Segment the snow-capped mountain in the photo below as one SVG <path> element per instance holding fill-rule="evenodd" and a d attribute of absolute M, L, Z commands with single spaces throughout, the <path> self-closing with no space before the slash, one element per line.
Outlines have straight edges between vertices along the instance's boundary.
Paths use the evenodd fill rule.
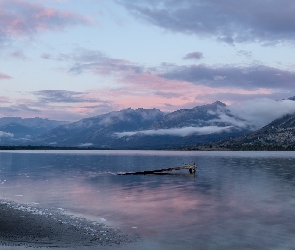
<path fill-rule="evenodd" d="M 101 147 L 106 146 L 107 148 L 116 137 L 113 133 L 134 130 L 139 130 L 143 128 L 148 127 L 154 122 L 161 119 L 164 115 L 164 113 L 157 109 L 138 109 L 134 110 L 130 108 L 124 110 L 111 112 L 109 113 L 93 117 L 83 119 L 79 121 L 58 127 L 39 137 L 37 139 L 39 143 L 44 143 L 54 145 L 72 145 L 74 146 L 93 145 Z"/>
<path fill-rule="evenodd" d="M 157 109 L 126 109 L 80 120 L 80 121 L 60 126 L 40 136 L 33 141 L 36 143 L 42 145 L 75 146 L 86 146 L 116 148 L 151 148 L 178 147 L 188 145 L 198 145 L 225 138 L 250 133 L 250 128 L 246 121 L 231 114 L 224 103 L 218 101 L 212 104 L 200 106 L 191 109 L 184 109 L 166 114 Z"/>

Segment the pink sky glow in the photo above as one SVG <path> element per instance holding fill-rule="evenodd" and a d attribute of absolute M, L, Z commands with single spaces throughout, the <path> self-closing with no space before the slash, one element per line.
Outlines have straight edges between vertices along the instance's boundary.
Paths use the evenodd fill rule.
<path fill-rule="evenodd" d="M 160 0 L 159 5 L 163 7 L 161 16 L 156 14 L 158 10 L 148 1 L 132 3 L 127 0 L 109 1 L 77 1 L 1 0 L 0 5 L 0 80 L 1 94 L 0 117 L 11 116 L 36 117 L 74 121 L 87 117 L 128 108 L 156 108 L 167 112 L 212 103 L 218 100 L 229 105 L 241 105 L 252 99 L 282 100 L 294 96 L 295 78 L 293 57 L 294 51 L 294 34 L 288 28 L 294 18 L 287 13 L 285 6 L 274 6 L 278 15 L 272 15 L 271 10 L 262 14 L 271 21 L 266 27 L 259 11 L 249 11 L 249 16 L 239 19 L 244 14 L 240 10 L 226 4 L 217 4 L 211 1 L 197 0 L 206 11 L 206 19 L 203 14 L 204 9 L 198 9 L 193 1 L 187 0 L 185 8 L 177 1 L 172 8 L 168 0 Z M 213 14 L 218 12 L 228 17 L 222 25 L 215 25 L 220 22 Z M 253 10 L 253 1 L 243 2 L 245 9 Z M 263 0 L 260 4 L 268 10 L 272 9 L 267 0 Z M 182 18 L 178 17 L 178 8 L 184 12 Z M 249 17 L 253 18 L 253 22 L 248 21 Z M 276 18 L 280 15 L 284 21 Z M 200 15 L 192 15 L 192 11 Z"/>

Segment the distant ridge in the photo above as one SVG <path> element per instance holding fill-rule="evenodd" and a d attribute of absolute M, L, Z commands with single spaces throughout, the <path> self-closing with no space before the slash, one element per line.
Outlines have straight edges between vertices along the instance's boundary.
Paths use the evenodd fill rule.
<path fill-rule="evenodd" d="M 88 118 L 72 123 L 60 126 L 34 139 L 34 143 L 40 145 L 71 146 L 82 146 L 102 147 L 120 149 L 149 149 L 172 148 L 190 145 L 200 145 L 212 141 L 239 135 L 251 133 L 244 120 L 231 114 L 224 103 L 218 101 L 211 104 L 200 106 L 190 109 L 183 109 L 170 113 L 164 113 L 157 109 L 126 109 Z M 237 122 L 244 125 L 242 127 L 236 126 Z"/>
<path fill-rule="evenodd" d="M 0 120 L 0 145 L 18 145 L 24 143 L 28 143 L 32 138 L 47 132 L 61 125 L 69 123 L 65 121 L 59 121 L 40 118 L 39 117 L 31 118 L 11 117 L 2 117 Z"/>
<path fill-rule="evenodd" d="M 275 149 L 276 147 L 280 149 L 286 149 L 295 150 L 295 114 L 289 114 L 275 120 L 269 124 L 262 128 L 246 136 L 240 137 L 235 138 L 227 141 L 221 144 L 221 146 L 230 148 L 243 149 Z"/>

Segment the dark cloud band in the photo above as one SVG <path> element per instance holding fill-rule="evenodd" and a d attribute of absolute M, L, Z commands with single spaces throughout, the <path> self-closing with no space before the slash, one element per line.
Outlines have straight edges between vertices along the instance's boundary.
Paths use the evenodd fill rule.
<path fill-rule="evenodd" d="M 295 72 L 283 70 L 262 65 L 257 65 L 249 67 L 238 67 L 230 66 L 212 67 L 200 64 L 201 65 L 179 66 L 172 67 L 164 73 L 161 74 L 162 77 L 172 80 L 181 80 L 213 87 L 235 87 L 244 89 L 271 88 L 277 89 L 284 88 L 295 88 Z"/>
<path fill-rule="evenodd" d="M 184 0 L 180 1 L 168 0 L 151 1 L 149 0 L 140 1 L 122 0 L 117 0 L 138 18 L 143 19 L 152 24 L 168 30 L 183 33 L 214 37 L 227 43 L 256 42 L 278 42 L 295 40 L 295 2 L 292 0 L 273 1 L 269 0 L 241 0 L 237 1 L 227 0 L 220 1 L 212 0 Z"/>

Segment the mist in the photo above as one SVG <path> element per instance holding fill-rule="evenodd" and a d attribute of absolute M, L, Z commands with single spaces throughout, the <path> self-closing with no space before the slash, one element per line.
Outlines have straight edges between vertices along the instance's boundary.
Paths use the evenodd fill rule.
<path fill-rule="evenodd" d="M 11 138 L 15 136 L 11 133 L 9 133 L 2 131 L 0 131 L 0 138 Z"/>
<path fill-rule="evenodd" d="M 201 135 L 203 135 L 215 133 L 228 132 L 233 127 L 231 126 L 222 127 L 214 126 L 206 126 L 202 127 L 192 127 L 172 128 L 168 129 L 148 130 L 129 132 L 123 132 L 113 133 L 119 138 L 126 136 L 132 136 L 136 134 L 147 135 L 147 136 L 160 135 L 166 135 L 183 137 L 194 134 Z"/>
<path fill-rule="evenodd" d="M 278 101 L 270 99 L 264 98 L 259 99 L 255 99 L 247 101 L 240 105 L 234 105 L 226 107 L 231 111 L 231 113 L 244 119 L 248 121 L 252 125 L 255 130 L 259 129 L 268 124 L 274 120 L 283 116 L 289 114 L 295 113 L 295 101 L 290 100 L 286 100 Z"/>

